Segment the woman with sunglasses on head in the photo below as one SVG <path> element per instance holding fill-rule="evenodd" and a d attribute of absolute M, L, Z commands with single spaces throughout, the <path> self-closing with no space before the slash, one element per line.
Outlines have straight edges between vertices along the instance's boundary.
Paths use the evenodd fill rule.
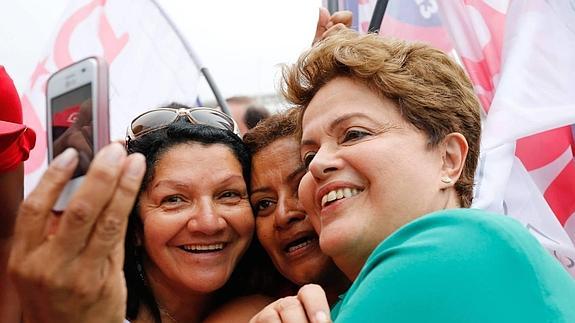
<path fill-rule="evenodd" d="M 480 107 L 464 71 L 443 53 L 422 44 L 411 44 L 345 30 L 328 37 L 302 56 L 295 65 L 286 69 L 284 93 L 289 101 L 302 108 L 300 156 L 308 171 L 301 179 L 299 196 L 318 233 L 321 248 L 354 283 L 330 312 L 336 322 L 575 322 L 575 282 L 556 260 L 517 222 L 511 218 L 469 208 L 472 198 L 473 178 L 479 155 L 480 125 Z M 320 288 L 308 285 L 301 289 L 296 298 L 281 300 L 272 303 L 254 318 L 253 322 L 325 321 L 330 310 Z"/>
<path fill-rule="evenodd" d="M 254 220 L 249 201 L 247 179 L 250 173 L 249 153 L 237 133 L 235 123 L 226 115 L 213 109 L 205 108 L 190 109 L 181 105 L 174 104 L 147 112 L 134 119 L 128 130 L 126 145 L 130 156 L 145 156 L 146 170 L 130 216 L 126 236 L 124 269 L 127 293 L 126 318 L 132 322 L 200 322 L 217 306 L 234 297 L 247 296 L 253 306 L 236 315 L 239 320 L 246 320 L 271 300 L 263 296 L 254 295 L 257 269 L 252 266 L 250 252 L 257 252 L 253 247 L 249 250 L 254 228 Z M 81 311 L 82 306 L 89 307 L 82 300 L 107 296 L 110 291 L 95 293 L 91 285 L 83 286 L 82 281 L 88 284 L 94 283 L 84 277 L 91 267 L 76 273 L 80 278 L 71 281 L 69 286 L 58 286 L 58 280 L 68 279 L 55 274 L 51 264 L 47 266 L 48 272 L 29 273 L 31 267 L 13 261 L 17 285 L 26 288 L 38 284 L 44 289 L 40 295 L 53 294 L 65 299 L 61 294 L 64 289 L 70 295 L 77 295 L 79 305 L 70 312 L 77 310 L 86 320 L 98 318 L 93 312 Z M 61 305 L 53 303 L 45 305 L 46 312 L 24 313 L 32 321 L 50 322 Z M 115 290 L 117 303 L 103 302 L 116 310 L 126 292 Z M 126 159 L 119 149 L 118 155 L 105 158 L 111 161 Z M 63 222 L 72 217 L 73 210 L 66 210 L 62 217 Z M 59 319 L 64 322 L 69 315 L 63 308 Z M 115 275 L 113 280 L 105 283 L 122 285 Z M 99 199 L 102 193 L 95 187 L 93 195 Z M 115 321 L 108 316 L 101 316 L 102 321 Z M 36 252 L 27 256 L 40 261 Z M 91 169 L 100 165 L 97 157 Z M 98 208 L 84 206 L 92 212 Z M 27 259 L 17 252 L 16 258 Z M 88 202 L 77 202 L 81 207 Z M 48 238 L 46 244 L 54 239 Z"/>
<path fill-rule="evenodd" d="M 227 115 L 208 108 L 187 109 L 183 106 L 173 104 L 168 107 L 148 112 L 135 119 L 128 130 L 127 145 L 128 153 L 138 152 L 146 157 L 147 171 L 144 178 L 139 197 L 131 214 L 126 239 L 126 257 L 124 269 L 128 288 L 127 318 L 134 322 L 163 321 L 193 322 L 203 320 L 214 307 L 234 297 L 249 295 L 255 292 L 255 286 L 251 285 L 255 268 L 248 268 L 254 256 L 247 256 L 240 260 L 250 245 L 253 235 L 254 221 L 249 202 L 247 179 L 251 176 L 249 154 L 237 133 L 235 123 Z M 251 301 L 267 303 L 267 299 L 254 296 Z"/>

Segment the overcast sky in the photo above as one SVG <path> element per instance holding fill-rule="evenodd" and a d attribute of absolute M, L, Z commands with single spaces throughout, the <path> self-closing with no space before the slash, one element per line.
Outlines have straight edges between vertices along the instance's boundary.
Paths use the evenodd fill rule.
<path fill-rule="evenodd" d="M 211 71 L 224 96 L 239 95 L 269 94 L 274 92 L 279 70 L 278 63 L 293 62 L 301 51 L 309 47 L 315 28 L 320 0 L 252 0 L 246 1 L 228 0 L 218 1 L 214 0 L 204 1 L 160 0 L 162 5 L 184 33 L 204 63 Z M 19 90 L 23 90 L 34 68 L 52 35 L 62 13 L 70 0 L 0 0 L 0 64 L 5 66 L 13 78 Z M 199 95 L 210 92 L 203 81 Z"/>

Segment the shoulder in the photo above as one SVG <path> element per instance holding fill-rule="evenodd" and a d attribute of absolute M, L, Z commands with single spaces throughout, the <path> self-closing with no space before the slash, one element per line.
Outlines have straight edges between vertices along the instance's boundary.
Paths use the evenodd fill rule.
<path fill-rule="evenodd" d="M 248 321 L 266 306 L 276 300 L 271 297 L 259 294 L 255 294 L 236 298 L 235 298 L 214 310 L 203 323 L 212 323 L 242 321 Z"/>
<path fill-rule="evenodd" d="M 504 216 L 471 209 L 455 209 L 442 211 L 427 215 L 408 224 L 398 230 L 375 249 L 342 303 L 340 315 L 357 315 L 355 309 L 362 308 L 368 312 L 376 310 L 397 321 L 419 319 L 430 322 L 447 321 L 458 321 L 475 322 L 495 320 L 521 321 L 520 318 L 535 319 L 562 315 L 555 305 L 549 306 L 551 299 L 575 296 L 575 283 L 561 267 L 517 221 Z"/>
<path fill-rule="evenodd" d="M 473 280 L 478 282 L 493 281 L 508 279 L 512 281 L 522 277 L 517 274 L 522 273 L 524 278 L 535 278 L 543 271 L 561 267 L 528 231 L 518 222 L 512 218 L 475 209 L 453 209 L 433 213 L 422 217 L 402 227 L 377 247 L 369 258 L 364 269 L 368 272 L 373 269 L 384 272 L 392 267 L 401 268 L 416 275 L 425 274 L 425 276 L 432 274 L 450 281 L 456 279 Z"/>
<path fill-rule="evenodd" d="M 540 245 L 520 223 L 509 217 L 476 209 L 449 209 L 429 214 L 411 222 L 399 229 L 375 249 L 374 255 L 394 247 L 415 247 L 419 250 L 435 256 L 439 253 L 445 253 L 445 256 L 460 257 L 474 251 L 487 251 L 491 256 L 494 251 L 509 252 L 529 252 L 541 249 Z M 465 257 L 466 260 L 473 260 L 480 255 L 474 254 L 472 259 Z"/>

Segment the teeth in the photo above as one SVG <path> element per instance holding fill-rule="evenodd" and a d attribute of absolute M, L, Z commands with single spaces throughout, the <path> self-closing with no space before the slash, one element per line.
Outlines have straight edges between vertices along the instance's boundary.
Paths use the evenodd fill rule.
<path fill-rule="evenodd" d="M 333 190 L 329 192 L 323 196 L 321 202 L 321 206 L 324 207 L 327 203 L 344 198 L 348 198 L 357 195 L 361 191 L 355 188 L 346 188 L 348 187 L 340 189 L 334 190 Z"/>
<path fill-rule="evenodd" d="M 350 188 L 344 188 L 343 192 L 343 196 L 345 197 L 349 197 L 353 196 L 352 193 L 352 192 Z"/>
<path fill-rule="evenodd" d="M 204 245 L 184 245 L 182 248 L 187 251 L 208 251 L 219 250 L 223 249 L 224 245 L 223 243 L 216 243 L 218 244 Z"/>
<path fill-rule="evenodd" d="M 312 243 L 314 241 L 310 240 L 306 240 L 301 243 L 297 244 L 297 245 L 289 247 L 288 249 L 288 253 L 290 253 L 294 251 L 302 248 Z"/>

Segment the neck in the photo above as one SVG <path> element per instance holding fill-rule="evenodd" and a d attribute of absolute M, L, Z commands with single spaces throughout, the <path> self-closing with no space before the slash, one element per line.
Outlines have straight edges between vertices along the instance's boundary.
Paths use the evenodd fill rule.
<path fill-rule="evenodd" d="M 325 278 L 320 284 L 324 289 L 330 307 L 339 301 L 339 296 L 347 291 L 351 284 L 350 280 L 345 276 L 343 272 L 339 270 L 337 266 L 334 263 L 329 270 L 329 272 L 324 276 Z"/>
<path fill-rule="evenodd" d="M 184 322 L 201 322 L 205 317 L 213 304 L 213 293 L 201 293 L 190 290 L 183 286 L 176 286 L 170 282 L 163 280 L 157 280 L 152 277 L 154 275 L 146 275 L 148 283 L 152 291 L 161 316 L 161 322 L 165 323 Z M 148 313 L 150 309 L 145 309 Z"/>

